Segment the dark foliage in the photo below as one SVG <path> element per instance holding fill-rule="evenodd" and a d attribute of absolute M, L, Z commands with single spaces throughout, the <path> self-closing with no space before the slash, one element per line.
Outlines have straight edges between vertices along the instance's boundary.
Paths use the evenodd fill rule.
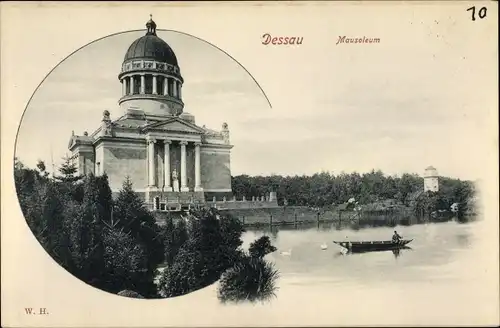
<path fill-rule="evenodd" d="M 123 290 L 119 292 L 118 295 L 121 296 L 132 298 L 134 298 L 143 299 L 144 297 L 136 292 L 129 290 Z"/>
<path fill-rule="evenodd" d="M 241 235 L 244 230 L 240 222 L 233 218 L 222 216 L 214 209 L 192 212 L 190 218 L 189 237 L 182 245 L 174 259 L 173 264 L 165 269 L 160 280 L 160 286 L 162 294 L 167 297 L 179 296 L 207 286 L 217 281 L 223 272 L 242 259 L 244 255 L 241 249 Z"/>
<path fill-rule="evenodd" d="M 444 177 L 439 177 L 439 192 L 428 199 L 424 197 L 419 200 L 420 204 L 416 204 L 412 198 L 417 193 L 423 190 L 423 178 L 415 174 L 406 173 L 400 176 L 388 176 L 379 171 L 373 171 L 363 174 L 353 173 L 349 174 L 343 173 L 336 175 L 324 172 L 310 176 L 281 176 L 277 175 L 252 177 L 245 175 L 236 176 L 232 178 L 232 189 L 237 198 L 259 196 L 263 195 L 272 191 L 277 191 L 278 203 L 282 205 L 297 206 L 326 207 L 334 205 L 345 204 L 351 197 L 361 204 L 370 204 L 385 200 L 392 199 L 404 205 L 413 207 L 418 214 L 424 209 L 430 212 L 441 209 L 449 210 L 451 205 L 456 202 L 460 204 L 459 209 L 460 213 L 474 210 L 471 200 L 475 194 L 472 182 Z"/>
<path fill-rule="evenodd" d="M 174 260 L 178 253 L 180 249 L 185 243 L 188 239 L 188 233 L 186 223 L 184 219 L 179 219 L 176 223 L 170 215 L 166 219 L 166 223 L 163 230 L 163 237 L 165 249 L 165 263 L 167 266 L 171 266 L 174 264 Z"/>
<path fill-rule="evenodd" d="M 223 303 L 228 302 L 232 302 L 236 303 L 246 301 L 254 302 L 259 301 L 267 301 L 274 297 L 277 288 L 276 284 L 279 274 L 272 264 L 267 262 L 260 257 L 249 257 L 237 263 L 223 274 L 221 278 L 218 290 L 218 297 Z"/>
<path fill-rule="evenodd" d="M 274 252 L 278 249 L 276 247 L 272 245 L 269 236 L 263 236 L 251 243 L 251 244 L 249 248 L 249 254 L 251 257 L 258 258 L 262 258 L 266 255 L 270 253 Z"/>
<path fill-rule="evenodd" d="M 152 214 L 146 208 L 143 202 L 133 190 L 133 186 L 128 176 L 126 178 L 115 202 L 113 223 L 114 227 L 123 231 L 131 234 L 131 236 L 145 247 L 146 251 L 149 255 L 148 267 L 153 271 L 158 265 L 164 261 L 164 246 L 161 229 L 157 224 Z"/>
<path fill-rule="evenodd" d="M 55 175 L 55 179 L 60 181 L 63 182 L 67 182 L 71 183 L 76 182 L 84 178 L 80 175 L 78 175 L 78 170 L 76 164 L 72 159 L 72 158 L 67 155 L 63 158 L 63 163 L 59 169 L 59 171 L 60 175 L 56 176 Z"/>
<path fill-rule="evenodd" d="M 467 214 L 476 210 L 474 202 L 475 190 L 473 183 L 469 181 L 464 181 L 456 179 L 444 178 L 444 177 L 439 180 L 440 185 L 438 192 L 427 192 L 422 194 L 416 201 L 414 209 L 415 214 L 421 216 L 427 216 L 436 211 L 450 211 L 451 207 L 454 203 L 458 204 L 458 211 L 457 216 L 460 218 Z"/>
<path fill-rule="evenodd" d="M 76 179 L 76 173 L 68 162 L 64 163 L 60 170 L 64 176 L 52 179 L 46 174 L 44 162 L 39 162 L 36 170 L 29 169 L 16 159 L 14 170 L 16 187 L 20 205 L 29 227 L 48 254 L 75 276 L 93 286 L 109 292 L 117 293 L 121 290 L 128 289 L 138 292 L 146 297 L 157 297 L 157 292 L 153 280 L 157 265 L 163 260 L 163 245 L 159 229 L 154 220 L 134 193 L 130 195 L 131 187 L 126 183 L 119 199 L 120 203 L 114 204 L 106 175 L 98 177 L 91 175 Z M 119 210 L 112 211 L 116 205 Z"/>
<path fill-rule="evenodd" d="M 373 171 L 361 175 L 357 173 L 343 173 L 336 175 L 325 172 L 307 176 L 283 176 L 277 175 L 252 177 L 245 175 L 236 176 L 232 178 L 232 189 L 237 198 L 244 196 L 248 199 L 254 196 L 260 196 L 273 191 L 277 191 L 278 203 L 283 206 L 285 202 L 291 206 L 306 206 L 321 207 L 344 203 L 353 197 L 362 204 L 370 203 L 387 198 L 394 198 L 402 202 L 413 192 L 417 191 L 423 184 L 423 178 L 413 174 L 404 174 L 400 177 L 385 176 L 381 171 Z"/>

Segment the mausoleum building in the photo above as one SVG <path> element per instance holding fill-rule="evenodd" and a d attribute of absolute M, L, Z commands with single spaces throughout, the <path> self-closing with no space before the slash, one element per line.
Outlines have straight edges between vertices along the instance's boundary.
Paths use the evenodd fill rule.
<path fill-rule="evenodd" d="M 118 192 L 127 176 L 131 179 L 134 188 L 149 204 L 158 201 L 167 204 L 169 200 L 202 202 L 209 197 L 232 197 L 231 188 L 230 153 L 233 146 L 230 142 L 228 125 L 222 122 L 220 130 L 213 130 L 196 124 L 194 116 L 185 111 L 182 95 L 184 80 L 178 60 L 172 48 L 156 34 L 156 23 L 151 19 L 146 23 L 147 33 L 133 42 L 125 53 L 118 79 L 122 86 L 122 94 L 118 102 L 122 116 L 112 119 L 109 110 L 104 110 L 100 124 L 94 132 L 71 136 L 69 147 L 77 164 L 80 174 L 107 174 L 112 192 Z"/>

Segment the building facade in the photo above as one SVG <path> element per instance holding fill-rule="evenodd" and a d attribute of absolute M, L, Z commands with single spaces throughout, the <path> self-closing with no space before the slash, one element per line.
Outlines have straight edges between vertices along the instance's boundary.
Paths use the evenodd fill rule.
<path fill-rule="evenodd" d="M 118 192 L 128 175 L 135 190 L 148 203 L 161 202 L 165 207 L 170 203 L 195 202 L 204 202 L 207 197 L 232 198 L 231 185 L 230 156 L 231 148 L 228 125 L 224 122 L 219 130 L 213 130 L 196 124 L 195 117 L 184 110 L 184 104 L 182 99 L 183 79 L 177 58 L 171 47 L 156 34 L 156 23 L 151 19 L 146 23 L 147 33 L 133 42 L 126 52 L 117 78 L 122 85 L 122 95 L 118 102 L 122 114 L 115 119 L 111 119 L 109 111 L 104 110 L 100 124 L 94 132 L 81 135 L 72 135 L 68 146 L 76 162 L 80 174 L 108 174 L 110 187 L 114 193 Z"/>
<path fill-rule="evenodd" d="M 431 192 L 438 192 L 439 190 L 439 179 L 437 170 L 434 167 L 430 166 L 425 169 L 424 178 L 424 192 L 430 191 Z"/>

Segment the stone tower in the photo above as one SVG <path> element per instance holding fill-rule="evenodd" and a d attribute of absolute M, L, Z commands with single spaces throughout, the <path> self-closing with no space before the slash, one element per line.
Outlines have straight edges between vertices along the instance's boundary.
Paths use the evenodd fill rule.
<path fill-rule="evenodd" d="M 424 192 L 430 191 L 431 192 L 438 192 L 439 190 L 439 181 L 437 169 L 432 166 L 430 166 L 425 169 L 424 178 Z"/>

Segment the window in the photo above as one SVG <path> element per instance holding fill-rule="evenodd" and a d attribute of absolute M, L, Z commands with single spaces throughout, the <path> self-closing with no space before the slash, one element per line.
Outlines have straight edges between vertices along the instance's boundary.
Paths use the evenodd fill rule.
<path fill-rule="evenodd" d="M 145 78 L 145 93 L 148 94 L 152 94 L 152 92 L 153 86 L 152 88 L 153 82 L 153 76 L 151 75 L 146 75 Z"/>
<path fill-rule="evenodd" d="M 138 77 L 134 76 L 133 79 L 134 87 L 133 94 L 139 94 L 140 92 L 141 84 L 140 77 Z"/>
<path fill-rule="evenodd" d="M 164 77 L 162 76 L 157 76 L 157 92 L 159 95 L 163 95 L 164 93 L 163 85 L 164 81 Z"/>
<path fill-rule="evenodd" d="M 173 83 L 172 79 L 168 79 L 168 95 L 173 96 Z"/>

